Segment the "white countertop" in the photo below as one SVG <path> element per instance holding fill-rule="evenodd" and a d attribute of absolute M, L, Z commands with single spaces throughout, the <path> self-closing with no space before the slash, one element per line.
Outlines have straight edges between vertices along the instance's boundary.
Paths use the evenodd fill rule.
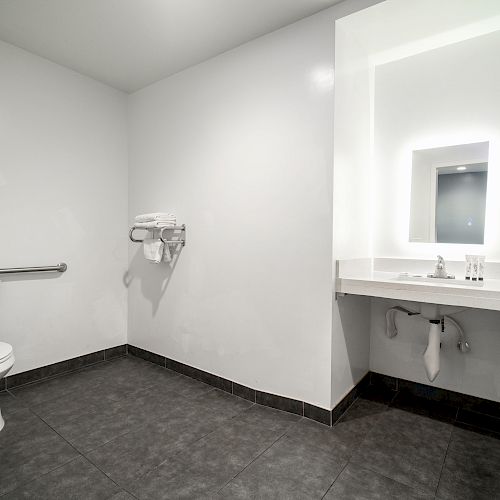
<path fill-rule="evenodd" d="M 400 267 L 413 267 L 410 272 L 414 272 L 415 261 L 406 265 L 402 259 L 394 259 L 392 264 L 377 261 L 389 261 L 390 259 L 358 259 L 352 260 L 338 261 L 337 268 L 336 293 L 360 295 L 445 305 L 450 305 L 493 310 L 500 310 L 500 279 L 491 279 L 485 278 L 482 286 L 474 286 L 450 282 L 445 283 L 441 282 L 437 283 L 406 281 L 398 278 L 399 274 L 409 270 Z M 386 270 L 399 267 L 400 271 Z M 383 271 L 377 270 L 377 266 L 385 269 Z M 398 264 L 393 263 L 397 260 Z"/>

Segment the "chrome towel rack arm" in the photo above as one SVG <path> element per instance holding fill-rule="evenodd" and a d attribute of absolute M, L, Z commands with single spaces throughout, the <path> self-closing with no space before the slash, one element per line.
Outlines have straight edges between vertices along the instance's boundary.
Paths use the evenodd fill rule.
<path fill-rule="evenodd" d="M 149 229 L 143 228 L 138 228 L 134 226 L 131 227 L 129 233 L 129 238 L 132 242 L 137 243 L 142 243 L 145 239 L 138 239 L 133 236 L 134 230 L 138 229 L 151 230 L 156 229 L 160 230 L 160 238 L 163 243 L 171 245 L 179 245 L 185 246 L 186 240 L 186 228 L 185 224 L 177 226 L 169 226 L 158 228 L 153 228 Z M 165 239 L 164 232 L 169 230 L 174 231 L 181 231 L 183 234 L 183 238 L 178 240 L 173 240 Z"/>

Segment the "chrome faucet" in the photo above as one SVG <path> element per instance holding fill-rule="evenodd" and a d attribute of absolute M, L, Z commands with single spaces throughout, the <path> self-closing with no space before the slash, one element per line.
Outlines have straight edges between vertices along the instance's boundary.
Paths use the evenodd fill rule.
<path fill-rule="evenodd" d="M 454 276 L 447 273 L 445 259 L 440 255 L 437 256 L 438 259 L 436 264 L 434 273 L 432 274 L 428 274 L 428 277 L 446 279 L 454 279 Z"/>

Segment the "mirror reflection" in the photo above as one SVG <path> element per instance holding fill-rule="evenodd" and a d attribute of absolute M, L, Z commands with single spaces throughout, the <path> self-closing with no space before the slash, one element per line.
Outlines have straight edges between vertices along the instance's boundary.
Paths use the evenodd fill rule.
<path fill-rule="evenodd" d="M 488 166 L 489 142 L 482 142 L 413 151 L 412 164 L 411 204 L 410 219 L 410 242 L 418 242 L 476 244 L 484 244 L 484 235 Z"/>

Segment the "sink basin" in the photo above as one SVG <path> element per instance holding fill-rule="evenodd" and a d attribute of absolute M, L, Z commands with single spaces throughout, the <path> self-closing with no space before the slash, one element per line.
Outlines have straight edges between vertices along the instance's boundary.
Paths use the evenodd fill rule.
<path fill-rule="evenodd" d="M 451 278 L 447 279 L 441 278 L 434 278 L 423 275 L 404 273 L 400 273 L 394 280 L 401 281 L 410 281 L 430 283 L 439 284 L 456 285 L 460 286 L 481 287 L 484 285 L 484 281 L 476 281 Z"/>

